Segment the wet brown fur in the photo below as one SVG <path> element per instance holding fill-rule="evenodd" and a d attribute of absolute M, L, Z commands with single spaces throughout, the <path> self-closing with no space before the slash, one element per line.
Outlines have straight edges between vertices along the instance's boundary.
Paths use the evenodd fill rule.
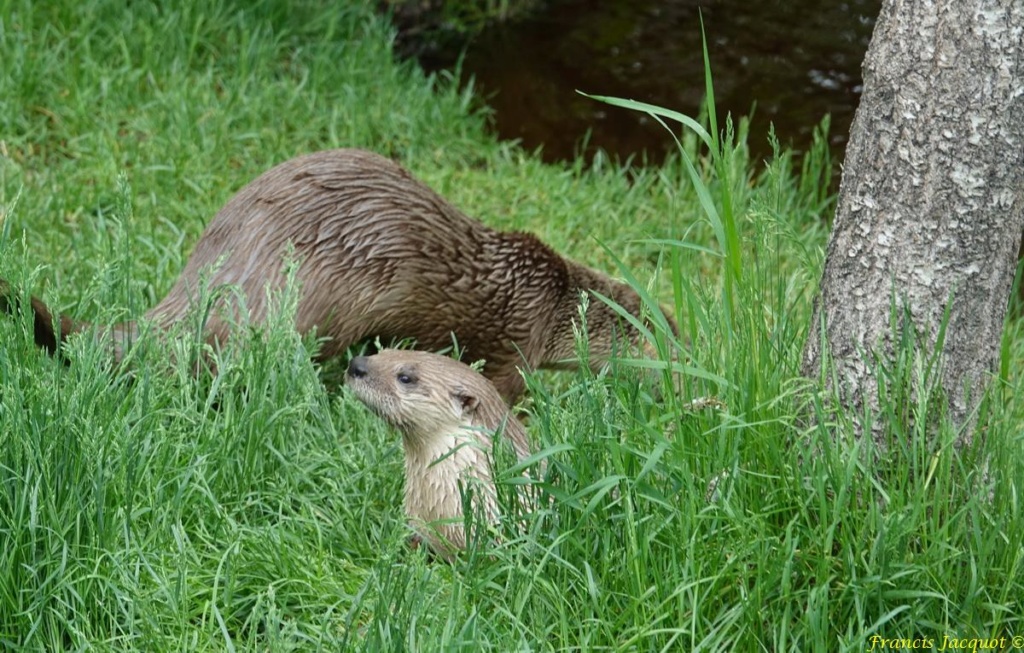
<path fill-rule="evenodd" d="M 319 357 L 329 359 L 369 336 L 387 339 L 414 338 L 421 349 L 437 349 L 450 345 L 453 332 L 468 359 L 486 359 L 485 373 L 507 400 L 515 400 L 525 387 L 516 366 L 531 368 L 573 365 L 573 328 L 581 292 L 597 292 L 614 300 L 633 315 L 641 315 L 641 300 L 630 287 L 559 255 L 530 233 L 496 231 L 465 215 L 396 163 L 366 150 L 340 149 L 300 156 L 276 166 L 239 191 L 209 223 L 170 293 L 144 317 L 164 327 L 183 319 L 201 291 L 201 278 L 212 288 L 234 283 L 243 291 L 250 321 L 261 324 L 267 315 L 267 287 L 278 289 L 284 286 L 284 266 L 290 251 L 298 263 L 299 299 L 295 325 L 302 334 L 313 330 L 325 340 Z M 598 365 L 610 356 L 621 319 L 597 298 L 590 302 L 587 319 L 592 361 Z M 33 298 L 37 343 L 54 353 L 67 335 L 83 326 L 61 316 L 59 336 L 52 331 L 53 320 L 44 304 Z M 210 342 L 224 342 L 234 316 L 222 300 L 205 325 Z M 115 326 L 110 333 L 132 339 L 137 335 L 134 322 Z M 629 328 L 629 340 L 636 344 L 637 334 Z"/>
<path fill-rule="evenodd" d="M 70 334 L 82 329 L 82 325 L 76 323 L 67 316 L 59 316 L 59 331 L 54 331 L 54 318 L 46 304 L 36 297 L 30 297 L 30 304 L 33 311 L 33 322 L 34 340 L 36 344 L 44 349 L 51 355 L 60 356 L 59 337 L 61 342 Z M 12 290 L 6 281 L 0 280 L 0 312 L 11 314 L 18 310 L 21 300 Z"/>

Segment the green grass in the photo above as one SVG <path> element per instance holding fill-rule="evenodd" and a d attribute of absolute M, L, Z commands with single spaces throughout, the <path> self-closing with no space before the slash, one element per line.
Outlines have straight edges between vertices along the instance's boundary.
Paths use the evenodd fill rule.
<path fill-rule="evenodd" d="M 205 223 L 237 189 L 276 162 L 313 149 L 358 145 L 394 156 L 465 211 L 498 228 L 532 230 L 562 252 L 635 281 L 676 312 L 688 346 L 674 366 L 652 375 L 625 361 L 604 373 L 532 375 L 526 408 L 537 449 L 547 451 L 550 506 L 449 566 L 405 549 L 400 440 L 309 361 L 310 344 L 289 331 L 287 300 L 264 337 L 240 335 L 219 354 L 217 377 L 191 374 L 192 338 L 144 342 L 129 370 L 110 370 L 101 347 L 75 337 L 67 368 L 34 348 L 28 321 L 0 318 L 0 644 L 4 650 L 370 650 L 870 650 L 871 639 L 1024 634 L 1024 537 L 1020 367 L 1024 346 L 1020 321 L 1007 324 L 1001 369 L 983 409 L 974 448 L 955 451 L 938 396 L 907 394 L 908 379 L 929 373 L 927 362 L 907 355 L 886 371 L 885 429 L 899 445 L 877 462 L 849 435 L 848 419 L 797 374 L 831 209 L 824 141 L 797 167 L 784 151 L 770 165 L 748 160 L 745 127 L 717 116 L 710 143 L 683 129 L 678 157 L 659 168 L 628 170 L 605 158 L 556 168 L 485 134 L 485 115 L 470 92 L 392 59 L 387 26 L 359 3 L 210 2 L 196 7 L 93 2 L 0 2 L 0 277 L 78 317 L 104 323 L 140 314 L 168 290 Z M 691 410 L 686 403 L 698 396 L 717 396 L 728 410 Z M 500 492 L 511 510 L 510 484 Z"/>

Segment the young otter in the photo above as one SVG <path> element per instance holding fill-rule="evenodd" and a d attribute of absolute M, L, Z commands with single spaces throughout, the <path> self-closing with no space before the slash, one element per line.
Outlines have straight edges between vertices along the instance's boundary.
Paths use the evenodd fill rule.
<path fill-rule="evenodd" d="M 244 296 L 249 321 L 263 323 L 267 310 L 267 290 L 283 287 L 285 261 L 290 255 L 298 262 L 297 279 L 301 287 L 295 325 L 302 334 L 315 330 L 324 341 L 321 358 L 333 357 L 360 340 L 414 338 L 421 349 L 437 349 L 450 345 L 453 333 L 467 357 L 486 361 L 483 371 L 506 400 L 514 401 L 525 387 L 516 366 L 531 368 L 573 365 L 573 328 L 581 293 L 599 293 L 614 300 L 633 316 L 641 317 L 642 301 L 632 289 L 602 273 L 561 257 L 532 234 L 497 231 L 469 218 L 397 164 L 377 154 L 353 149 L 338 149 L 301 156 L 278 165 L 244 187 L 217 214 L 201 236 L 179 278 L 166 297 L 144 316 L 162 328 L 183 319 L 201 292 L 201 285 L 237 284 Z M 601 365 L 612 353 L 621 318 L 597 298 L 590 302 L 587 319 L 592 364 Z M 220 296 L 204 327 L 209 342 L 223 342 L 241 312 L 225 295 Z M 46 307 L 34 300 L 38 342 L 49 349 L 82 325 L 60 317 L 60 332 L 54 334 Z M 124 342 L 138 337 L 135 323 L 127 322 L 104 332 L 116 340 L 114 356 L 120 358 Z M 639 333 L 628 327 L 626 341 L 637 344 Z"/>
<path fill-rule="evenodd" d="M 354 357 L 348 368 L 346 384 L 363 403 L 402 433 L 405 456 L 405 509 L 412 527 L 437 555 L 449 559 L 466 545 L 463 515 L 463 487 L 471 490 L 475 512 L 494 524 L 499 518 L 490 460 L 493 452 L 492 436 L 498 433 L 510 443 L 518 459 L 523 460 L 531 454 L 525 429 L 517 419 L 509 414 L 508 407 L 492 383 L 463 363 L 435 354 L 418 351 L 384 349 L 375 355 Z"/>

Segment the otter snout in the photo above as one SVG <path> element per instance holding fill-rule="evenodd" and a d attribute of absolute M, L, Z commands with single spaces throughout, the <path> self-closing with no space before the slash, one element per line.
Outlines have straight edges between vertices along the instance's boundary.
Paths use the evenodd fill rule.
<path fill-rule="evenodd" d="M 352 378 L 359 379 L 363 378 L 368 375 L 369 371 L 368 364 L 368 360 L 366 356 L 356 356 L 351 361 L 347 370 L 347 376 Z"/>

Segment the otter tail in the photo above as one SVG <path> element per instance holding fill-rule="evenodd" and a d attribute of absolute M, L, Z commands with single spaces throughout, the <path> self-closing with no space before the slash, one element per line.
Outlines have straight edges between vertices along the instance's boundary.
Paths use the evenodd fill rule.
<path fill-rule="evenodd" d="M 36 345 L 44 349 L 51 355 L 60 357 L 66 364 L 68 360 L 62 356 L 60 346 L 70 334 L 83 330 L 89 324 L 82 322 L 77 322 L 64 315 L 59 315 L 56 321 L 46 304 L 36 297 L 31 297 L 30 301 L 34 322 L 34 338 Z M 13 291 L 8 283 L 0 278 L 0 311 L 12 315 L 21 309 L 21 298 Z"/>

